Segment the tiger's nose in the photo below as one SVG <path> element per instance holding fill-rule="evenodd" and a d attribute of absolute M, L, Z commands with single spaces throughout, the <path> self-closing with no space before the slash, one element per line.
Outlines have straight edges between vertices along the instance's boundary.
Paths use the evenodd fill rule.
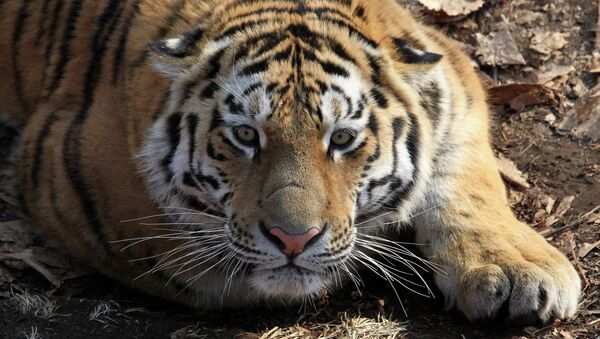
<path fill-rule="evenodd" d="M 310 245 L 311 240 L 315 239 L 315 237 L 321 233 L 317 228 L 311 228 L 306 232 L 302 234 L 289 234 L 280 228 L 276 227 L 268 230 L 270 236 L 266 237 L 270 240 L 278 245 L 283 253 L 291 257 L 295 256 L 303 252 L 306 247 Z"/>

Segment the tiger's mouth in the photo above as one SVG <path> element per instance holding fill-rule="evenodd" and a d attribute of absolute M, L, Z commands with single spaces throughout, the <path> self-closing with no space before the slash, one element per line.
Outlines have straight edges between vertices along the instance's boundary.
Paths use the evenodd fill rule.
<path fill-rule="evenodd" d="M 292 263 L 290 263 L 273 268 L 254 271 L 250 278 L 251 285 L 264 295 L 275 297 L 281 297 L 295 299 L 299 299 L 316 295 L 324 288 L 328 285 L 328 281 L 327 274 L 302 267 Z"/>

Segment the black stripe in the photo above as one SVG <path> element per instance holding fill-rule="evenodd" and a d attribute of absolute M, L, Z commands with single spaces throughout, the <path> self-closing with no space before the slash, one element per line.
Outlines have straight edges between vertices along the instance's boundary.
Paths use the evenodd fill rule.
<path fill-rule="evenodd" d="M 224 161 L 228 159 L 222 154 L 215 151 L 214 146 L 210 140 L 207 145 L 206 152 L 209 157 L 215 160 L 220 161 Z"/>
<path fill-rule="evenodd" d="M 166 129 L 167 139 L 168 137 L 169 151 L 166 156 L 161 162 L 161 164 L 168 175 L 165 181 L 170 182 L 174 174 L 173 173 L 170 168 L 170 165 L 172 161 L 178 145 L 180 141 L 180 126 L 182 115 L 180 112 L 175 112 L 167 118 Z"/>
<path fill-rule="evenodd" d="M 222 120 L 220 112 L 218 108 L 219 107 L 215 107 L 213 111 L 212 116 L 211 122 L 209 128 L 209 132 L 214 130 L 219 127 L 223 125 L 224 121 Z"/>
<path fill-rule="evenodd" d="M 346 117 L 352 113 L 354 109 L 352 101 L 350 97 L 346 95 L 346 94 L 343 90 L 343 89 L 336 85 L 331 85 L 331 89 L 339 94 L 344 100 L 346 104 L 347 109 L 345 113 L 343 113 L 343 117 Z M 361 112 L 360 115 L 362 114 Z"/>
<path fill-rule="evenodd" d="M 288 48 L 282 51 L 278 52 L 270 58 L 272 62 L 275 61 L 280 61 L 284 60 L 289 59 L 291 55 L 292 49 Z"/>
<path fill-rule="evenodd" d="M 198 186 L 196 182 L 192 177 L 192 176 L 190 172 L 185 172 L 183 176 L 183 184 L 187 186 L 196 188 L 200 188 L 199 185 Z"/>
<path fill-rule="evenodd" d="M 193 169 L 194 153 L 195 155 L 196 137 L 195 139 L 198 121 L 197 115 L 189 114 L 186 118 L 188 127 L 189 149 L 189 160 L 188 158 L 190 170 Z"/>
<path fill-rule="evenodd" d="M 20 48 L 19 44 L 23 35 L 23 28 L 25 25 L 27 20 L 31 15 L 27 12 L 32 1 L 23 1 L 22 5 L 17 18 L 15 21 L 15 25 L 12 38 L 12 54 L 13 74 L 15 81 L 15 90 L 19 104 L 25 113 L 29 113 L 29 106 L 25 99 L 23 91 L 23 81 L 19 63 Z"/>
<path fill-rule="evenodd" d="M 245 111 L 243 106 L 242 105 L 237 103 L 233 94 L 229 94 L 225 100 L 224 102 L 227 106 L 230 114 L 245 114 Z"/>
<path fill-rule="evenodd" d="M 210 208 L 209 206 L 204 203 L 203 203 L 194 196 L 186 196 L 186 201 L 190 207 L 198 211 L 204 212 L 218 217 L 225 218 L 226 216 L 222 213 Z"/>
<path fill-rule="evenodd" d="M 119 0 L 111 0 L 99 18 L 97 25 L 100 28 L 96 31 L 91 47 L 93 54 L 84 79 L 85 84 L 82 105 L 68 128 L 64 139 L 63 150 L 63 158 L 66 174 L 79 198 L 88 224 L 107 253 L 111 253 L 110 246 L 102 229 L 102 224 L 92 196 L 92 190 L 82 177 L 81 150 L 81 142 L 83 126 L 94 101 L 94 93 L 101 76 L 102 59 L 106 50 L 107 44 L 115 28 L 123 9 L 123 2 Z M 78 13 L 80 9 L 79 3 L 76 7 Z M 71 24 L 75 24 L 74 18 Z M 65 31 L 69 31 L 68 27 Z"/>
<path fill-rule="evenodd" d="M 229 193 L 224 194 L 222 198 L 220 200 L 221 205 L 225 205 L 231 198 L 233 195 L 233 193 L 231 192 L 227 192 Z"/>
<path fill-rule="evenodd" d="M 245 154 L 245 152 L 234 144 L 233 142 L 226 137 L 223 133 L 219 132 L 218 134 L 221 138 L 223 142 L 224 143 L 231 148 L 234 153 L 239 156 Z"/>
<path fill-rule="evenodd" d="M 349 74 L 347 70 L 340 66 L 333 63 L 329 61 L 322 61 L 320 64 L 325 72 L 331 75 L 335 75 L 345 77 L 349 77 Z"/>
<path fill-rule="evenodd" d="M 336 15 L 344 19 L 351 21 L 350 17 L 334 8 L 330 7 L 304 7 L 300 10 L 292 7 L 277 7 L 271 6 L 269 7 L 263 7 L 241 14 L 237 16 L 229 17 L 228 22 L 230 23 L 234 21 L 240 21 L 248 19 L 251 17 L 256 16 L 265 17 L 269 15 L 293 14 L 302 15 L 312 13 L 317 15 L 318 18 L 325 14 L 330 14 Z"/>
<path fill-rule="evenodd" d="M 63 0 L 58 0 L 54 8 L 48 34 L 48 41 L 46 45 L 46 49 L 44 55 L 45 64 L 43 77 L 42 84 L 45 84 L 49 68 L 50 70 L 50 61 L 51 53 L 54 47 L 56 34 L 56 30 L 58 25 L 58 21 L 60 13 L 63 7 Z"/>
<path fill-rule="evenodd" d="M 266 71 L 269 66 L 269 61 L 267 60 L 262 60 L 248 65 L 243 68 L 241 72 L 242 75 L 250 75 L 263 72 Z"/>
<path fill-rule="evenodd" d="M 389 183 L 400 185 L 402 184 L 402 180 L 396 177 L 398 161 L 398 153 L 397 146 L 398 140 L 402 134 L 403 129 L 405 124 L 403 118 L 399 117 L 393 118 L 392 125 L 393 134 L 392 141 L 392 169 L 391 173 L 379 179 L 370 182 L 367 188 L 368 200 L 372 200 L 372 191 L 378 187 L 385 185 Z"/>
<path fill-rule="evenodd" d="M 59 48 L 59 58 L 54 70 L 53 76 L 47 91 L 46 98 L 50 97 L 60 85 L 60 83 L 64 76 L 65 70 L 70 58 L 70 45 L 71 41 L 74 37 L 78 19 L 85 0 L 72 0 L 67 16 L 61 42 Z"/>
<path fill-rule="evenodd" d="M 220 184 L 217 179 L 212 176 L 208 175 L 205 175 L 199 170 L 194 173 L 194 176 L 198 182 L 202 185 L 207 184 L 213 188 L 214 190 L 218 190 L 220 188 Z"/>
<path fill-rule="evenodd" d="M 216 77 L 220 70 L 221 64 L 221 60 L 225 52 L 225 49 L 222 49 L 216 52 L 215 52 L 213 56 L 209 59 L 208 64 L 209 67 L 205 77 L 208 79 L 212 79 Z"/>
<path fill-rule="evenodd" d="M 236 54 L 239 58 L 243 58 L 247 52 L 248 47 L 254 47 L 259 41 L 263 43 L 258 50 L 256 50 L 252 56 L 254 58 L 263 54 L 270 50 L 274 49 L 282 43 L 288 40 L 287 36 L 282 35 L 282 32 L 274 31 L 270 32 L 256 36 L 244 42 L 245 53 L 241 53 L 239 50 Z"/>
<path fill-rule="evenodd" d="M 363 115 L 364 111 L 366 107 L 367 101 L 366 95 L 363 93 L 361 93 L 361 96 L 358 102 L 357 109 L 356 109 L 351 117 L 351 119 L 361 119 Z"/>
<path fill-rule="evenodd" d="M 358 17 L 364 20 L 365 19 L 366 19 L 365 13 L 365 9 L 363 6 L 359 5 L 354 9 L 353 15 Z"/>
<path fill-rule="evenodd" d="M 131 11 L 123 23 L 122 32 L 118 40 L 117 48 L 114 49 L 113 63 L 112 68 L 112 83 L 115 84 L 118 80 L 122 65 L 130 30 L 132 26 L 133 19 L 135 18 L 138 13 L 139 7 L 142 1 L 143 0 L 137 0 L 134 4 Z"/>
<path fill-rule="evenodd" d="M 44 0 L 44 1 L 40 10 L 40 14 L 38 18 L 38 24 L 36 36 L 35 41 L 35 46 L 39 46 L 40 42 L 41 44 L 41 39 L 46 31 L 46 23 L 49 17 L 48 13 L 48 9 L 50 4 L 50 0 Z M 31 1 L 27 1 L 25 2 L 29 2 Z"/>
<path fill-rule="evenodd" d="M 410 131 L 407 137 L 407 149 L 411 159 L 411 161 L 414 166 L 414 170 L 412 176 L 412 180 L 398 192 L 394 193 L 392 190 L 390 193 L 391 199 L 388 198 L 387 207 L 396 207 L 402 199 L 409 195 L 414 188 L 419 176 L 420 172 L 419 168 L 420 154 L 419 150 L 420 136 L 419 128 L 416 117 L 412 112 L 408 112 L 409 119 L 411 123 Z"/>
<path fill-rule="evenodd" d="M 372 88 L 370 92 L 371 96 L 375 101 L 379 108 L 384 109 L 388 108 L 388 100 L 382 92 L 378 89 L 374 87 L 375 88 Z"/>
<path fill-rule="evenodd" d="M 330 39 L 328 42 L 328 44 L 333 52 L 340 58 L 344 60 L 348 61 L 352 63 L 357 64 L 356 60 L 351 56 L 349 55 L 344 46 L 343 46 L 339 43 L 335 41 Z"/>
<path fill-rule="evenodd" d="M 368 141 L 364 140 L 362 142 L 353 149 L 349 151 L 344 154 L 347 157 L 355 158 L 358 156 L 358 152 L 364 148 L 367 144 L 367 142 Z"/>
<path fill-rule="evenodd" d="M 261 87 L 262 85 L 262 83 L 260 82 L 256 83 L 255 83 L 249 86 L 243 91 L 242 96 L 245 97 L 246 97 L 255 90 Z"/>
<path fill-rule="evenodd" d="M 45 141 L 49 137 L 52 126 L 58 121 L 58 109 L 49 113 L 45 121 L 41 130 L 38 134 L 36 139 L 34 151 L 31 168 L 31 175 L 33 186 L 36 190 L 39 186 L 39 180 L 41 167 Z"/>
<path fill-rule="evenodd" d="M 202 91 L 199 97 L 201 99 L 209 99 L 214 97 L 214 93 L 219 89 L 219 85 L 214 81 L 211 81 Z"/>
<path fill-rule="evenodd" d="M 352 24 L 338 19 L 332 18 L 328 18 L 323 20 L 324 21 L 334 24 L 340 27 L 348 30 L 351 36 L 355 36 L 361 40 L 374 49 L 378 48 L 378 44 L 373 40 L 369 38 L 362 33 Z"/>
<path fill-rule="evenodd" d="M 283 21 L 278 21 L 271 18 L 266 19 L 252 20 L 235 25 L 231 26 L 220 35 L 217 39 L 221 39 L 232 36 L 249 28 L 257 28 L 254 26 L 258 26 L 263 24 L 276 23 L 280 23 Z"/>

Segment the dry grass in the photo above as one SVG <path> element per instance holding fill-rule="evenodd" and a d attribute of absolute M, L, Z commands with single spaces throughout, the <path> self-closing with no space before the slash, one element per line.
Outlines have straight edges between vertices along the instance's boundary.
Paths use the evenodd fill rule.
<path fill-rule="evenodd" d="M 56 311 L 58 308 L 55 301 L 49 299 L 45 297 L 38 295 L 31 295 L 26 291 L 19 294 L 13 294 L 13 297 L 16 304 L 18 310 L 24 315 L 32 314 L 37 317 L 47 319 L 51 318 L 58 315 Z"/>
<path fill-rule="evenodd" d="M 259 339 L 317 338 L 321 339 L 336 338 L 401 338 L 405 329 L 401 323 L 389 320 L 381 317 L 377 319 L 373 319 L 357 316 L 353 316 L 343 315 L 339 324 L 327 323 L 295 325 L 290 327 L 284 328 L 275 327 L 260 335 Z"/>
<path fill-rule="evenodd" d="M 110 316 L 117 313 L 117 309 L 110 304 L 105 302 L 101 302 L 89 313 L 88 318 L 91 321 L 96 321 L 104 324 L 115 323 L 118 322 Z"/>
<path fill-rule="evenodd" d="M 27 333 L 23 333 L 26 339 L 41 339 L 41 337 L 38 333 L 38 331 L 37 327 L 33 327 L 32 325 L 31 330 L 31 332 Z"/>

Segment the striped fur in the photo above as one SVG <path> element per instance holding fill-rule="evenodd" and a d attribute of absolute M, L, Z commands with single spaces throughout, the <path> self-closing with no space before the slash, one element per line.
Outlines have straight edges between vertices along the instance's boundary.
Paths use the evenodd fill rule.
<path fill-rule="evenodd" d="M 206 0 L 202 1 L 166 0 L 51 0 L 15 1 L 0 2 L 0 74 L 7 75 L 0 85 L 0 110 L 23 124 L 21 173 L 26 207 L 38 224 L 72 252 L 101 271 L 152 294 L 202 308 L 237 307 L 272 300 L 302 300 L 353 276 L 353 260 L 379 267 L 365 249 L 396 255 L 398 245 L 374 235 L 397 230 L 411 219 L 426 258 L 447 271 L 434 276 L 449 305 L 456 305 L 471 321 L 495 317 L 503 304 L 508 303 L 510 319 L 526 322 L 571 316 L 575 312 L 580 289 L 579 278 L 567 260 L 533 231 L 515 219 L 509 210 L 490 146 L 485 94 L 468 60 L 449 38 L 419 23 L 391 0 Z M 294 235 L 317 229 L 319 233 L 300 255 L 286 257 L 270 234 L 275 227 Z M 236 136 L 239 126 L 246 126 L 258 137 L 247 142 Z M 342 146 L 332 142 L 337 133 L 348 133 L 350 142 Z M 400 267 L 415 269 L 410 262 L 396 258 Z"/>

